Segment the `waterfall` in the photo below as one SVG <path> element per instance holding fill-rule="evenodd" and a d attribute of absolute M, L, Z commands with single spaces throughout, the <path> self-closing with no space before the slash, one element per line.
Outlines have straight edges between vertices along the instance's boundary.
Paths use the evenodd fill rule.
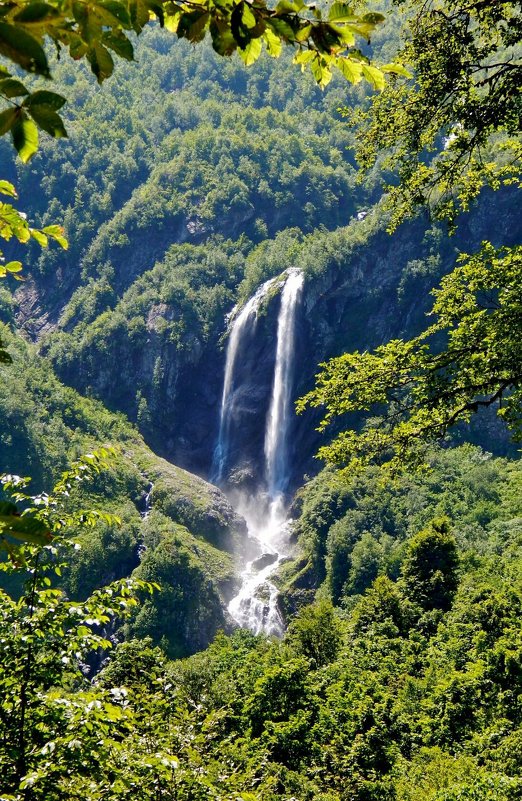
<path fill-rule="evenodd" d="M 228 456 L 230 430 L 234 411 L 234 370 L 241 347 L 242 341 L 247 331 L 255 324 L 260 304 L 273 281 L 266 281 L 255 293 L 236 316 L 237 306 L 232 311 L 229 317 L 232 321 L 227 349 L 223 390 L 222 395 L 218 439 L 214 452 L 210 478 L 212 483 L 219 484 L 223 479 L 223 475 Z"/>
<path fill-rule="evenodd" d="M 295 331 L 295 317 L 297 304 L 301 294 L 304 281 L 303 273 L 297 270 L 291 270 L 288 274 L 281 296 L 281 306 L 278 321 L 276 357 L 272 395 L 267 421 L 264 446 L 268 495 L 273 502 L 285 491 L 288 481 L 288 430 L 290 421 Z"/>
<path fill-rule="evenodd" d="M 146 520 L 149 516 L 152 509 L 152 497 L 154 489 L 154 484 L 152 481 L 148 481 L 148 486 L 143 499 L 143 508 L 141 512 L 140 510 L 140 515 L 143 520 Z M 142 540 L 138 547 L 138 557 L 140 561 L 147 549 Z"/>
<path fill-rule="evenodd" d="M 284 626 L 277 602 L 277 587 L 268 579 L 289 552 L 289 526 L 286 516 L 284 495 L 288 482 L 288 437 L 291 418 L 296 313 L 305 277 L 299 270 L 289 270 L 281 294 L 281 303 L 277 325 L 277 338 L 274 375 L 269 410 L 266 422 L 264 448 L 266 490 L 265 496 L 240 497 L 235 507 L 246 519 L 250 536 L 257 542 L 259 557 L 248 563 L 241 576 L 242 582 L 239 592 L 230 602 L 227 610 L 238 624 L 257 633 L 263 632 L 280 636 Z M 221 480 L 228 451 L 228 441 L 233 410 L 233 372 L 240 350 L 242 338 L 250 321 L 254 319 L 261 299 L 272 282 L 262 286 L 236 318 L 230 336 L 227 354 L 219 435 L 214 457 L 216 478 Z"/>
<path fill-rule="evenodd" d="M 154 488 L 154 483 L 150 480 L 144 499 L 144 509 L 141 515 L 144 520 L 149 517 L 152 506 L 152 496 Z"/>

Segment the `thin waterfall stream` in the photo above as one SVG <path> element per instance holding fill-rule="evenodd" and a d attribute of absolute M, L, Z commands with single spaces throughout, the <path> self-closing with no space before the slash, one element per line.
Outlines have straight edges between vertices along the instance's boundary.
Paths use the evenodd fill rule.
<path fill-rule="evenodd" d="M 305 278 L 300 270 L 288 270 L 281 294 L 281 303 L 278 317 L 274 374 L 269 410 L 266 421 L 264 443 L 264 458 L 265 472 L 262 488 L 257 494 L 248 495 L 241 493 L 235 504 L 237 511 L 246 519 L 249 536 L 256 545 L 257 557 L 247 563 L 241 575 L 241 586 L 239 592 L 229 603 L 228 610 L 233 619 L 241 626 L 258 633 L 263 632 L 277 636 L 283 634 L 284 624 L 277 602 L 278 590 L 269 579 L 279 565 L 290 553 L 289 523 L 286 518 L 285 492 L 289 481 L 288 440 L 291 418 L 296 315 Z M 268 281 L 257 291 L 233 322 L 228 344 L 218 441 L 214 454 L 213 477 L 216 482 L 222 481 L 228 453 L 228 442 L 234 409 L 234 369 L 247 327 L 255 325 L 260 304 L 274 281 Z"/>
<path fill-rule="evenodd" d="M 229 317 L 233 319 L 227 349 L 218 438 L 214 453 L 210 479 L 212 483 L 219 484 L 223 478 L 223 472 L 227 461 L 229 437 L 235 409 L 234 398 L 234 370 L 241 348 L 242 341 L 247 331 L 255 326 L 259 308 L 273 281 L 268 281 L 261 285 L 245 305 L 238 315 L 234 318 L 236 307 L 232 311 Z"/>

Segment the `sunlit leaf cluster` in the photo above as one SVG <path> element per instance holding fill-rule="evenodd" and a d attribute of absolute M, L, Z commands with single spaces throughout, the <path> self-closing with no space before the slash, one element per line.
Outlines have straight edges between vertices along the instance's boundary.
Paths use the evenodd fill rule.
<path fill-rule="evenodd" d="M 318 453 L 325 459 L 350 471 L 370 463 L 383 464 L 394 472 L 408 465 L 417 466 L 423 462 L 426 441 L 441 440 L 455 423 L 469 421 L 472 414 L 482 407 L 496 406 L 499 415 L 519 434 L 521 415 L 522 352 L 520 334 L 522 327 L 522 251 L 520 247 L 496 250 L 488 243 L 484 243 L 482 250 L 471 257 L 462 257 L 456 269 L 443 279 L 439 288 L 433 291 L 435 299 L 431 314 L 436 319 L 421 335 L 410 340 L 393 340 L 371 352 L 345 354 L 323 365 L 315 389 L 298 402 L 301 411 L 308 405 L 326 409 L 320 430 L 324 430 L 340 415 L 350 412 L 362 412 L 369 418 L 362 430 L 345 430 Z"/>
<path fill-rule="evenodd" d="M 408 74 L 399 64 L 389 64 L 380 69 L 370 64 L 357 45 L 359 40 L 369 41 L 374 30 L 385 18 L 377 12 L 358 13 L 345 2 L 335 2 L 326 13 L 319 5 L 298 0 L 281 0 L 273 7 L 262 0 L 169 0 L 101 0 L 94 2 L 79 0 L 11 0 L 0 3 L 0 54 L 8 61 L 28 72 L 48 78 L 52 76 L 45 42 L 52 41 L 59 56 L 65 50 L 75 60 L 86 59 L 100 84 L 113 73 L 115 56 L 129 61 L 134 59 L 133 38 L 153 19 L 178 36 L 195 44 L 210 36 L 214 50 L 224 57 L 237 52 L 247 66 L 253 64 L 264 49 L 273 57 L 279 57 L 283 44 L 297 49 L 295 61 L 303 67 L 309 66 L 317 82 L 324 88 L 330 80 L 335 67 L 353 84 L 365 79 L 376 89 L 384 88 L 384 72 Z M 44 90 L 31 91 L 16 77 L 1 66 L 0 95 L 8 106 L 0 114 L 0 135 L 11 132 L 13 143 L 23 161 L 27 161 L 37 150 L 39 129 L 56 138 L 68 136 L 59 112 L 66 99 L 58 94 Z"/>
<path fill-rule="evenodd" d="M 484 2 L 480 0 L 445 0 L 424 2 L 409 0 L 405 4 L 409 18 L 405 43 L 398 57 L 405 64 L 411 65 L 416 79 L 410 84 L 389 82 L 382 95 L 375 97 L 371 109 L 360 116 L 364 123 L 360 129 L 358 157 L 362 166 L 367 169 L 377 162 L 400 175 L 400 181 L 388 186 L 388 206 L 392 211 L 392 228 L 427 202 L 438 217 L 453 221 L 460 210 L 466 210 L 485 184 L 495 189 L 507 185 L 520 185 L 521 144 L 520 140 L 522 63 L 520 44 L 522 25 L 520 2 Z"/>

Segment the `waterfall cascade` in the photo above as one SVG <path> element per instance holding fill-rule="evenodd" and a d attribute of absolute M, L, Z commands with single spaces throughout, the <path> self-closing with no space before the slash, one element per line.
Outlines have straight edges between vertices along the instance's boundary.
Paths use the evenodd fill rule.
<path fill-rule="evenodd" d="M 247 331 L 254 326 L 257 320 L 257 314 L 261 303 L 273 281 L 266 281 L 255 293 L 235 317 L 236 307 L 232 311 L 229 317 L 232 321 L 227 349 L 218 438 L 214 453 L 210 479 L 212 483 L 219 484 L 223 479 L 223 474 L 228 455 L 228 447 L 230 431 L 234 413 L 234 370 L 241 347 L 242 341 Z"/>
<path fill-rule="evenodd" d="M 277 588 L 268 579 L 290 550 L 284 495 L 288 482 L 288 439 L 290 422 L 293 379 L 293 366 L 296 314 L 304 281 L 303 274 L 298 270 L 289 270 L 281 294 L 281 303 L 277 326 L 277 339 L 274 374 L 270 404 L 266 422 L 264 448 L 266 490 L 254 497 L 240 497 L 236 507 L 247 521 L 249 534 L 258 546 L 259 556 L 247 564 L 241 576 L 242 584 L 239 592 L 231 601 L 228 608 L 230 614 L 241 626 L 249 628 L 256 633 L 263 631 L 269 634 L 282 635 L 283 621 L 277 605 Z M 241 349 L 242 340 L 248 326 L 254 323 L 260 302 L 273 282 L 268 282 L 258 290 L 234 321 L 228 345 L 218 442 L 214 457 L 214 480 L 222 480 L 228 452 L 228 440 L 234 407 L 234 367 Z"/>

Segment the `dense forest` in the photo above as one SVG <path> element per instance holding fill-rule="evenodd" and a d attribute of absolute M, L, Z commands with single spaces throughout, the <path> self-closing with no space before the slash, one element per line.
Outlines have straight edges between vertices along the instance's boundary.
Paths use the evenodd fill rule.
<path fill-rule="evenodd" d="M 518 207 L 520 140 L 520 5 L 476 0 L 398 0 L 348 8 L 344 3 L 254 2 L 0 0 L 0 238 L 0 801 L 161 801 L 515 801 L 522 796 L 522 475 L 518 453 L 522 372 L 521 221 Z"/>

